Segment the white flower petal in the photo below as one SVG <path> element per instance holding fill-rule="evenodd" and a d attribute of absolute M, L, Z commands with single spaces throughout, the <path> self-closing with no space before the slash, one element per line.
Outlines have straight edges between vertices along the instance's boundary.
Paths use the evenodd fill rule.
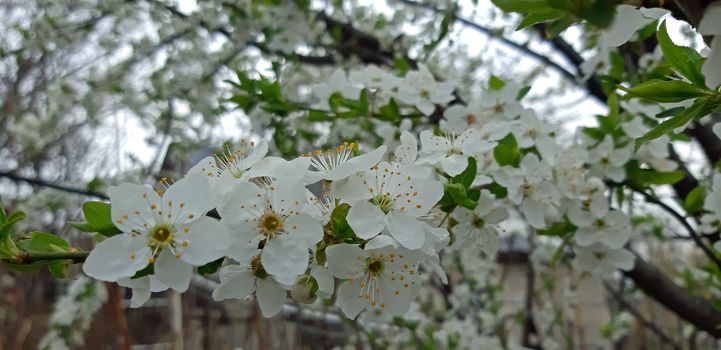
<path fill-rule="evenodd" d="M 183 261 L 195 266 L 199 266 L 215 260 L 225 255 L 227 248 L 231 243 L 230 237 L 226 231 L 225 226 L 218 221 L 207 216 L 203 216 L 187 226 L 189 232 L 185 233 L 180 232 L 176 233 L 175 242 L 179 243 L 176 248 L 180 254 Z"/>
<path fill-rule="evenodd" d="M 455 176 L 463 172 L 468 165 L 468 157 L 469 156 L 465 155 L 454 154 L 447 157 L 440 162 L 442 170 L 451 176 Z"/>
<path fill-rule="evenodd" d="M 147 245 L 147 241 L 144 237 L 138 236 L 133 237 L 131 234 L 118 234 L 99 243 L 90 253 L 83 265 L 83 271 L 89 276 L 102 281 L 115 281 L 133 276 L 137 271 L 142 269 L 148 265 L 151 254 L 151 250 Z"/>
<path fill-rule="evenodd" d="M 354 281 L 341 284 L 338 290 L 337 304 L 339 305 L 345 316 L 351 319 L 355 319 L 361 311 L 365 309 L 368 304 L 361 296 L 360 280 L 354 280 Z"/>
<path fill-rule="evenodd" d="M 326 268 L 322 266 L 318 265 L 313 265 L 311 268 L 311 276 L 316 280 L 318 287 L 317 294 L 322 298 L 327 299 L 331 297 L 334 291 L 334 279 L 332 273 Z"/>
<path fill-rule="evenodd" d="M 118 186 L 113 186 L 108 189 L 108 193 L 111 203 L 111 215 L 114 225 L 124 232 L 132 232 L 133 230 L 144 231 L 143 224 L 145 223 L 151 225 L 156 222 L 149 206 L 153 205 L 160 206 L 160 198 L 156 192 L 147 186 L 127 183 L 124 183 Z"/>
<path fill-rule="evenodd" d="M 716 2 L 708 6 L 705 11 L 704 15 L 700 22 L 698 27 L 698 31 L 700 34 L 707 35 L 721 36 L 721 3 Z"/>
<path fill-rule="evenodd" d="M 711 52 L 702 67 L 702 72 L 705 78 L 706 84 L 713 89 L 717 88 L 721 83 L 721 35 L 717 35 L 711 43 Z"/>
<path fill-rule="evenodd" d="M 356 245 L 342 243 L 328 247 L 325 252 L 326 253 L 328 268 L 334 276 L 343 279 L 347 279 L 352 277 L 364 267 L 365 260 L 365 252 Z"/>
<path fill-rule="evenodd" d="M 403 246 L 409 249 L 413 250 L 421 248 L 425 241 L 425 232 L 420 222 L 416 218 L 393 211 L 386 215 L 386 226 L 393 237 Z"/>
<path fill-rule="evenodd" d="M 221 279 L 221 283 L 215 289 L 212 294 L 214 300 L 218 301 L 226 299 L 242 299 L 247 297 L 255 290 L 255 278 L 248 269 L 243 269 L 242 271 L 231 273 L 226 273 L 226 277 Z"/>
<path fill-rule="evenodd" d="M 280 177 L 269 186 L 271 206 L 276 213 L 283 215 L 288 215 L 295 212 L 300 212 L 306 203 L 305 187 L 298 181 L 298 177 Z"/>
<path fill-rule="evenodd" d="M 372 151 L 349 159 L 346 163 L 341 165 L 329 174 L 323 177 L 324 179 L 333 181 L 345 178 L 357 172 L 369 169 L 371 167 L 381 161 L 387 150 L 387 146 L 383 145 Z"/>
<path fill-rule="evenodd" d="M 179 293 L 185 292 L 189 286 L 192 273 L 192 266 L 179 259 L 166 247 L 166 248 L 162 250 L 154 264 L 154 273 L 160 282 L 165 284 Z"/>
<path fill-rule="evenodd" d="M 261 257 L 261 262 L 264 268 L 269 274 L 273 275 L 278 282 L 285 285 L 292 285 L 295 281 L 297 277 L 305 272 L 308 265 L 309 252 L 304 237 L 295 237 L 291 235 L 283 235 L 270 240 L 263 249 Z"/>
<path fill-rule="evenodd" d="M 315 246 L 323 237 L 323 229 L 321 225 L 317 220 L 306 214 L 300 214 L 288 218 L 284 225 L 285 225 L 286 229 L 290 235 L 304 238 L 308 248 L 315 248 Z"/>
<path fill-rule="evenodd" d="M 171 185 L 167 190 L 162 198 L 163 205 L 162 209 L 168 214 L 172 214 L 172 219 L 167 221 L 182 222 L 189 222 L 202 216 L 210 210 L 211 208 L 208 196 L 210 188 L 209 182 L 207 177 L 199 174 L 191 174 Z"/>
<path fill-rule="evenodd" d="M 385 225 L 384 220 L 385 214 L 376 206 L 366 201 L 355 202 L 350 209 L 347 216 L 347 222 L 359 238 L 364 239 L 368 239 L 372 238 L 381 232 Z"/>
<path fill-rule="evenodd" d="M 279 313 L 284 305 L 287 293 L 284 289 L 280 287 L 277 283 L 270 278 L 257 279 L 256 297 L 260 306 L 261 311 L 264 317 L 271 317 Z"/>

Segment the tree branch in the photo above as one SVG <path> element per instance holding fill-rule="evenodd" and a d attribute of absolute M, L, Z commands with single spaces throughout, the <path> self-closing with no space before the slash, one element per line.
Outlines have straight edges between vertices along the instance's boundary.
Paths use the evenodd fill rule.
<path fill-rule="evenodd" d="M 707 300 L 698 296 L 690 294 L 689 291 L 677 285 L 666 277 L 659 269 L 637 257 L 634 268 L 630 271 L 627 271 L 623 273 L 632 279 L 637 287 L 644 291 L 644 293 L 654 299 L 662 305 L 696 327 L 708 333 L 717 339 L 721 337 L 721 329 L 717 327 L 721 324 L 721 312 L 718 310 Z"/>
<path fill-rule="evenodd" d="M 101 199 L 108 200 L 109 198 L 108 196 L 102 193 L 73 188 L 62 185 L 55 184 L 41 179 L 37 179 L 29 178 L 17 175 L 7 172 L 0 172 L 0 176 L 11 180 L 17 182 L 25 182 L 32 185 L 37 186 L 50 188 L 70 193 L 78 194 Z"/>
<path fill-rule="evenodd" d="M 550 58 L 535 51 L 522 44 L 517 43 L 502 36 L 499 36 L 490 29 L 472 21 L 452 13 L 451 16 L 452 19 L 461 23 L 465 26 L 484 34 L 489 37 L 489 39 L 497 41 L 506 46 L 526 54 L 552 68 L 564 77 L 576 84 L 578 84 L 578 80 L 576 79 L 576 75 L 566 69 L 550 59 Z M 410 0 L 396 0 L 402 3 L 411 6 L 423 8 L 434 12 L 437 14 L 445 13 L 448 11 L 440 8 L 433 5 Z"/>

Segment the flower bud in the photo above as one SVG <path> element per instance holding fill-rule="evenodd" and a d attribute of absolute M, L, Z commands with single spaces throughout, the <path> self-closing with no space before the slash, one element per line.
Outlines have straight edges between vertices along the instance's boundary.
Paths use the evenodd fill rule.
<path fill-rule="evenodd" d="M 307 275 L 302 275 L 298 280 L 291 290 L 291 296 L 297 301 L 303 303 L 309 304 L 315 301 L 317 297 L 317 284 L 312 277 Z"/>

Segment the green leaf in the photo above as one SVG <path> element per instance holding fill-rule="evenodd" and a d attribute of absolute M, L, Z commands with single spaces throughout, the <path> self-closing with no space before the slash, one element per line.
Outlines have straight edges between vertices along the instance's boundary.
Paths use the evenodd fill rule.
<path fill-rule="evenodd" d="M 426 51 L 429 52 L 435 49 L 440 43 L 448 34 L 450 25 L 454 19 L 454 15 L 452 11 L 446 11 L 442 19 L 440 24 L 440 28 L 438 33 L 438 37 L 431 42 L 425 46 Z"/>
<path fill-rule="evenodd" d="M 380 114 L 379 119 L 393 122 L 400 120 L 400 110 L 397 104 L 392 97 L 387 104 L 383 106 L 379 109 Z"/>
<path fill-rule="evenodd" d="M 519 101 L 525 97 L 531 89 L 531 86 L 525 86 L 519 90 L 517 95 L 516 97 L 516 101 Z"/>
<path fill-rule="evenodd" d="M 502 186 L 495 182 L 494 182 L 486 186 L 486 188 L 496 197 L 494 198 L 499 199 L 507 197 L 508 192 L 506 188 Z"/>
<path fill-rule="evenodd" d="M 17 211 L 6 218 L 5 222 L 0 225 L 0 239 L 11 233 L 13 228 L 16 223 L 25 219 L 25 213 L 21 211 Z"/>
<path fill-rule="evenodd" d="M 446 193 L 452 198 L 454 203 L 462 206 L 469 209 L 474 209 L 478 202 L 469 197 L 465 187 L 460 183 L 449 183 L 444 186 L 444 197 Z"/>
<path fill-rule="evenodd" d="M 224 258 L 220 258 L 216 260 L 208 263 L 197 268 L 198 273 L 202 274 L 203 275 L 207 275 L 215 273 L 222 265 L 224 261 Z"/>
<path fill-rule="evenodd" d="M 70 246 L 69 243 L 59 236 L 49 233 L 35 231 L 28 234 L 26 239 L 23 239 L 17 242 L 17 247 L 23 250 L 30 251 L 57 252 L 66 252 L 70 250 Z"/>
<path fill-rule="evenodd" d="M 331 227 L 335 236 L 342 241 L 346 241 L 354 239 L 355 234 L 352 229 L 349 225 L 347 221 L 347 216 L 350 209 L 350 204 L 344 203 L 337 206 L 333 211 L 331 215 Z"/>
<path fill-rule="evenodd" d="M 108 203 L 96 201 L 86 201 L 82 207 L 85 218 L 89 226 L 93 228 L 96 232 L 109 237 L 122 232 L 113 224 L 111 216 L 111 205 Z"/>
<path fill-rule="evenodd" d="M 628 93 L 628 97 L 639 97 L 654 101 L 663 103 L 670 102 L 680 102 L 688 99 L 700 97 L 709 94 L 707 90 L 702 89 L 694 85 L 681 80 L 651 80 L 637 85 L 629 89 L 619 86 L 620 88 Z"/>
<path fill-rule="evenodd" d="M 636 167 L 628 171 L 628 181 L 630 182 L 644 187 L 650 185 L 659 185 L 674 184 L 680 181 L 684 178 L 685 174 L 684 172 L 679 170 L 667 172 L 663 172 L 649 169 L 640 169 Z"/>
<path fill-rule="evenodd" d="M 561 11 L 553 9 L 549 9 L 541 11 L 529 13 L 519 24 L 515 30 L 518 31 L 533 25 L 546 22 L 553 20 L 559 19 L 565 17 L 565 13 Z"/>
<path fill-rule="evenodd" d="M 685 199 L 684 204 L 685 211 L 689 214 L 694 214 L 700 211 L 703 207 L 705 199 L 705 190 L 702 186 L 698 186 L 689 193 Z"/>
<path fill-rule="evenodd" d="M 657 38 L 663 53 L 664 58 L 667 63 L 681 75 L 699 87 L 706 89 L 705 78 L 701 72 L 702 58 L 699 53 L 688 47 L 675 45 L 668 34 L 665 20 L 658 29 Z"/>
<path fill-rule="evenodd" d="M 135 279 L 154 274 L 154 264 L 148 264 L 147 266 L 140 270 L 135 273 L 136 274 L 131 277 L 131 279 Z"/>
<path fill-rule="evenodd" d="M 548 38 L 553 38 L 557 37 L 565 30 L 576 22 L 573 16 L 568 16 L 558 20 L 550 22 L 545 28 L 545 36 Z"/>
<path fill-rule="evenodd" d="M 394 64 L 395 66 L 398 71 L 398 75 L 402 77 L 406 75 L 407 73 L 411 68 L 408 62 L 405 58 L 401 57 L 399 57 L 394 60 Z"/>
<path fill-rule="evenodd" d="M 493 152 L 494 157 L 497 163 L 502 166 L 508 165 L 516 167 L 520 164 L 521 158 L 521 154 L 516 140 L 512 133 L 509 133 L 506 137 L 499 141 L 495 148 Z"/>
<path fill-rule="evenodd" d="M 73 227 L 82 232 L 96 232 L 96 230 L 87 222 L 73 221 L 67 222 Z"/>
<path fill-rule="evenodd" d="M 491 75 L 488 84 L 488 88 L 491 90 L 499 90 L 503 88 L 506 84 L 503 80 L 494 75 Z"/>
<path fill-rule="evenodd" d="M 565 220 L 560 222 L 555 223 L 545 229 L 537 229 L 536 232 L 539 235 L 552 236 L 563 237 L 567 235 L 576 231 L 577 227 L 570 222 L 566 217 Z"/>
<path fill-rule="evenodd" d="M 686 109 L 686 107 L 674 107 L 661 112 L 655 115 L 655 117 L 660 119 L 663 118 L 671 117 L 677 115 Z"/>
<path fill-rule="evenodd" d="M 615 8 L 616 2 L 607 0 L 595 0 L 592 4 L 588 4 L 589 1 L 582 2 L 581 9 L 573 12 L 577 15 L 600 28 L 604 28 L 610 25 L 615 14 Z M 575 1 L 573 2 L 577 3 L 579 2 Z"/>
<path fill-rule="evenodd" d="M 451 182 L 454 183 L 462 184 L 466 189 L 470 188 L 470 187 L 475 179 L 477 171 L 477 163 L 474 157 L 468 157 L 468 161 L 466 169 L 461 173 L 455 176 L 451 180 Z"/>
<path fill-rule="evenodd" d="M 619 110 L 619 106 L 618 95 L 614 93 L 609 96 L 607 102 L 609 109 L 609 113 L 607 117 L 608 120 L 615 129 L 615 126 L 618 125 Z"/>
<path fill-rule="evenodd" d="M 550 9 L 547 4 L 545 0 L 492 0 L 492 3 L 505 12 L 523 12 L 525 13 L 538 11 L 549 10 Z"/>
<path fill-rule="evenodd" d="M 369 114 L 370 106 L 369 108 L 368 95 L 368 89 L 364 88 L 361 91 L 359 99 L 359 114 L 363 116 L 368 116 Z"/>
<path fill-rule="evenodd" d="M 318 122 L 331 121 L 333 118 L 325 112 L 317 110 L 309 110 L 309 115 L 308 113 L 307 121 L 314 122 Z"/>
<path fill-rule="evenodd" d="M 643 143 L 660 137 L 670 132 L 675 129 L 685 125 L 693 119 L 702 117 L 708 114 L 716 107 L 715 103 L 702 99 L 698 99 L 687 109 L 675 116 L 664 121 L 636 140 L 636 149 L 642 145 Z"/>

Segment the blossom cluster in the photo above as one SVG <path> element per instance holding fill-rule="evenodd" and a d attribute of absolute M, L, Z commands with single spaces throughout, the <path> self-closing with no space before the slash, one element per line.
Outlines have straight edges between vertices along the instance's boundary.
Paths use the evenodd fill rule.
<path fill-rule="evenodd" d="M 390 315 L 405 315 L 419 290 L 421 272 L 433 272 L 446 282 L 439 254 L 443 250 L 473 247 L 477 253 L 493 259 L 499 248 L 504 224 L 514 213 L 526 222 L 530 231 L 567 237 L 574 255 L 573 267 L 602 277 L 633 266 L 633 255 L 624 248 L 633 233 L 630 218 L 620 209 L 611 207 L 605 181 L 624 181 L 627 177 L 625 165 L 631 161 L 665 167 L 664 156 L 647 148 L 663 146 L 663 138 L 634 151 L 630 138 L 644 126 L 626 120 L 620 124 L 627 134 L 595 138 L 582 132 L 574 145 L 563 145 L 555 139 L 556 128 L 519 103 L 520 87 L 509 83 L 468 104 L 449 104 L 454 94 L 447 83 L 437 82 L 424 66 L 402 77 L 372 66 L 347 75 L 339 69 L 327 82 L 312 89 L 319 108 L 337 93 L 350 100 L 370 89 L 376 107 L 397 99 L 402 110 L 415 110 L 423 114 L 444 113 L 437 127 L 422 129 L 419 134 L 399 128 L 390 153 L 386 144 L 376 148 L 347 142 L 334 149 L 313 151 L 289 160 L 268 155 L 268 143 L 245 140 L 201 161 L 176 183 L 162 182 L 158 188 L 124 183 L 109 190 L 114 224 L 124 232 L 100 242 L 85 261 L 84 272 L 93 277 L 133 288 L 133 306 L 142 305 L 152 293 L 170 288 L 183 293 L 191 283 L 193 268 L 221 260 L 220 284 L 213 294 L 214 299 L 240 299 L 255 295 L 265 316 L 277 315 L 289 294 L 299 301 L 310 302 L 318 298 L 333 298 L 346 316 L 353 318 L 366 309 Z M 476 194 L 448 207 L 445 198 L 456 198 L 454 180 L 474 166 L 467 190 Z"/>

